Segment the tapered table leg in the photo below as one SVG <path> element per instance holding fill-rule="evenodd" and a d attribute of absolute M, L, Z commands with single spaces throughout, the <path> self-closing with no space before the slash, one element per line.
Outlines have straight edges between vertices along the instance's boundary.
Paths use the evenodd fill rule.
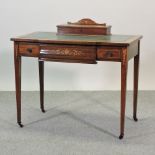
<path fill-rule="evenodd" d="M 40 107 L 42 112 L 45 112 L 44 107 L 44 61 L 39 60 L 38 63 L 39 61 L 39 74 L 40 88 Z"/>
<path fill-rule="evenodd" d="M 126 93 L 127 73 L 128 64 L 127 55 L 127 49 L 123 49 L 122 54 L 121 70 L 121 102 L 120 117 L 120 134 L 119 139 L 122 139 L 124 135 L 125 118 L 125 114 L 126 98 Z"/>
<path fill-rule="evenodd" d="M 20 127 L 23 127 L 23 124 L 21 122 L 21 56 L 18 56 L 18 44 L 16 43 L 14 43 L 14 55 L 15 71 L 15 76 L 16 92 L 16 97 L 17 113 L 17 122 Z"/>
<path fill-rule="evenodd" d="M 139 70 L 139 53 L 138 51 L 138 56 L 137 54 L 134 58 L 134 86 L 133 101 L 133 119 L 136 121 L 138 121 L 137 116 L 137 103 L 138 89 L 138 84 Z"/>

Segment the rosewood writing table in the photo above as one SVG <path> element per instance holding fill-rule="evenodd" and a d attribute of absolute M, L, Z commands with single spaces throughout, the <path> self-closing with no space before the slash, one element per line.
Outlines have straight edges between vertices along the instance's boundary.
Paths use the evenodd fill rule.
<path fill-rule="evenodd" d="M 22 127 L 21 118 L 21 59 L 23 56 L 30 57 L 38 58 L 39 62 L 40 91 L 40 105 L 42 112 L 45 112 L 44 107 L 44 61 L 68 62 L 73 63 L 78 63 L 95 64 L 99 61 L 112 61 L 121 63 L 121 92 L 120 115 L 120 134 L 119 138 L 122 139 L 124 135 L 125 114 L 126 96 L 127 75 L 128 61 L 133 58 L 134 60 L 134 77 L 133 110 L 133 119 L 137 122 L 137 104 L 138 82 L 139 63 L 140 45 L 140 40 L 143 36 L 118 35 L 62 35 L 57 35 L 57 33 L 49 32 L 35 32 L 30 34 L 10 39 L 14 42 L 14 54 L 15 70 L 16 92 L 17 114 L 17 122 L 21 128 Z"/>

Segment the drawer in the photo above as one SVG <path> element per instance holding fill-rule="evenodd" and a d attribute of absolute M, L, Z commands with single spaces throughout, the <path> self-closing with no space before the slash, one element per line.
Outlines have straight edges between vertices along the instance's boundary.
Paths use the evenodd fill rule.
<path fill-rule="evenodd" d="M 92 61 L 96 61 L 96 47 L 94 46 L 82 46 L 76 45 L 78 46 L 70 45 L 43 45 L 42 47 L 41 45 L 40 57 L 43 58 L 55 59 L 72 60 L 81 60 Z"/>
<path fill-rule="evenodd" d="M 21 43 L 20 45 L 19 43 L 19 53 L 24 56 L 37 57 L 38 57 L 40 52 L 40 48 L 39 45 L 34 44 L 36 45 L 32 44 Z"/>
<path fill-rule="evenodd" d="M 97 59 L 100 60 L 120 60 L 121 58 L 121 48 L 113 48 L 103 47 L 99 47 L 97 50 Z"/>

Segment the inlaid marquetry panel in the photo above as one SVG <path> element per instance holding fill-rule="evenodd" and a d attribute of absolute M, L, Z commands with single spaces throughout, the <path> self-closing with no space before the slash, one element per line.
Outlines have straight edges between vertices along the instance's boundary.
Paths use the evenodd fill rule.
<path fill-rule="evenodd" d="M 65 59 L 82 60 L 96 60 L 96 49 L 94 45 L 94 47 L 92 46 L 80 46 L 64 45 L 49 45 L 51 46 L 46 45 L 42 45 L 41 47 L 40 56 L 42 58 L 50 58 L 61 59 Z"/>

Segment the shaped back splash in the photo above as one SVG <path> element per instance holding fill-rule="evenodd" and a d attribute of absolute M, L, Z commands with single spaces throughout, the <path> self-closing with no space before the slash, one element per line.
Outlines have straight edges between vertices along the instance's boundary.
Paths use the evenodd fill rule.
<path fill-rule="evenodd" d="M 94 21 L 88 18 L 83 18 L 85 19 L 82 19 L 77 22 L 67 22 L 67 24 L 59 25 L 57 25 L 57 34 L 60 35 L 65 35 L 63 34 L 68 35 L 66 34 L 71 35 L 69 34 L 76 35 L 110 35 L 111 33 L 111 26 L 106 24 L 107 23 L 100 23 L 102 24 L 97 23 Z"/>

